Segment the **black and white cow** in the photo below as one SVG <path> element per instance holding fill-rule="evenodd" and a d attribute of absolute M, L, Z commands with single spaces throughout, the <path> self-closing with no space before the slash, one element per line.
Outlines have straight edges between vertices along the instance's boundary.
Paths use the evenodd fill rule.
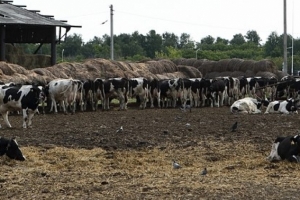
<path fill-rule="evenodd" d="M 248 96 L 249 90 L 249 85 L 248 81 L 246 77 L 242 76 L 243 77 L 239 77 L 240 86 L 239 91 L 240 91 L 239 94 L 239 98 L 245 98 L 246 96 L 247 94 Z"/>
<path fill-rule="evenodd" d="M 129 81 L 125 78 L 112 78 L 106 79 L 96 78 L 94 82 L 95 86 L 95 89 L 100 97 L 102 101 L 102 109 L 105 110 L 109 110 L 109 104 L 111 99 L 116 98 L 120 101 L 120 106 L 119 110 L 126 110 L 127 108 L 128 95 L 129 85 Z"/>
<path fill-rule="evenodd" d="M 51 100 L 51 107 L 50 112 L 52 112 L 54 106 L 54 113 L 57 113 L 57 101 L 59 102 L 61 107 L 62 107 L 65 114 L 67 113 L 67 109 L 65 108 L 69 105 L 72 105 L 72 109 L 71 111 L 73 115 L 75 113 L 76 105 L 76 100 L 78 89 L 78 81 L 73 79 L 55 79 L 51 81 L 50 81 L 48 85 L 45 89 L 47 94 L 48 93 Z"/>
<path fill-rule="evenodd" d="M 219 79 L 221 79 L 225 81 L 226 89 L 224 96 L 224 100 L 228 106 L 232 104 L 235 101 L 239 99 L 240 83 L 239 79 L 238 78 L 230 77 L 223 77 Z"/>
<path fill-rule="evenodd" d="M 80 111 L 84 111 L 84 107 L 83 94 L 83 87 L 84 81 L 76 79 L 73 80 L 75 81 L 77 85 L 77 90 L 75 95 L 74 93 L 75 97 L 75 111 L 77 107 L 77 104 L 80 108 Z M 72 104 L 68 105 L 71 106 L 72 106 Z"/>
<path fill-rule="evenodd" d="M 34 115 L 38 110 L 38 106 L 40 102 L 41 95 L 41 91 L 37 86 L 31 85 L 24 85 L 20 87 L 18 86 L 1 86 L 0 89 L 0 112 L 7 126 L 11 128 L 12 127 L 8 119 L 8 113 L 11 111 L 18 111 L 22 110 L 23 114 L 23 128 L 31 127 L 32 123 L 32 119 Z"/>
<path fill-rule="evenodd" d="M 13 159 L 21 161 L 25 161 L 25 158 L 22 153 L 15 138 L 9 139 L 5 139 L 7 138 L 0 137 L 0 156 L 6 155 L 7 156 L 11 159 Z"/>
<path fill-rule="evenodd" d="M 261 106 L 263 105 L 267 106 L 269 103 L 268 101 L 264 100 L 262 101 L 258 101 L 257 99 L 250 97 L 244 97 L 246 98 L 240 99 L 238 100 L 233 103 L 230 108 L 231 113 L 238 113 L 253 114 L 257 114 L 261 113 Z"/>
<path fill-rule="evenodd" d="M 189 79 L 191 82 L 191 98 L 190 102 L 191 101 L 190 105 L 196 107 L 200 107 L 201 103 L 201 95 L 203 94 L 202 90 L 203 92 L 203 83 L 202 78 L 192 78 L 194 79 Z"/>
<path fill-rule="evenodd" d="M 158 80 L 154 78 L 155 79 L 153 79 L 149 81 L 149 86 L 148 90 L 149 92 L 149 96 L 148 94 L 150 101 L 150 107 L 153 108 L 154 108 L 154 102 L 155 98 L 157 100 L 159 88 L 159 80 Z"/>
<path fill-rule="evenodd" d="M 165 107 L 165 101 L 166 99 L 170 99 L 171 101 L 171 105 L 174 109 L 176 107 L 177 99 L 180 98 L 181 100 L 182 90 L 182 79 L 180 78 L 174 78 L 176 79 L 163 80 L 159 81 L 158 98 L 158 107 L 161 108 L 161 101 L 162 103 L 162 107 Z M 167 103 L 166 106 L 167 108 Z"/>
<path fill-rule="evenodd" d="M 140 101 L 140 107 L 141 109 L 145 109 L 146 107 L 149 92 L 148 91 L 148 80 L 142 77 L 138 77 L 140 78 L 133 78 L 129 79 L 129 97 L 138 97 Z"/>
<path fill-rule="evenodd" d="M 90 106 L 93 111 L 95 111 L 96 110 L 94 100 L 94 82 L 95 81 L 87 79 L 89 80 L 87 80 L 83 81 L 83 91 L 82 96 L 84 105 L 83 110 L 86 111 L 88 106 Z"/>
<path fill-rule="evenodd" d="M 299 101 L 291 98 L 290 99 L 282 101 L 274 101 L 270 102 L 265 112 L 265 114 L 274 113 L 281 113 L 285 114 L 296 113 L 297 115 L 297 105 Z"/>
<path fill-rule="evenodd" d="M 272 145 L 272 148 L 270 154 L 267 158 L 270 161 L 274 161 L 285 160 L 285 159 L 291 162 L 300 162 L 300 156 L 299 158 L 300 148 L 300 136 L 299 134 L 294 136 L 281 137 L 277 137 Z"/>
<path fill-rule="evenodd" d="M 181 97 L 180 101 L 181 99 L 181 103 L 184 109 L 185 107 L 186 109 L 187 101 L 190 100 L 190 104 L 189 106 L 193 105 L 192 104 L 192 100 L 193 98 L 191 92 L 192 80 L 185 78 L 183 78 L 182 81 L 182 92 L 180 96 Z"/>
<path fill-rule="evenodd" d="M 223 106 L 225 92 L 226 84 L 224 80 L 222 79 L 215 79 L 213 80 L 212 80 L 210 85 L 209 88 L 209 96 L 208 96 L 211 100 L 211 107 L 215 106 L 218 107 Z"/>

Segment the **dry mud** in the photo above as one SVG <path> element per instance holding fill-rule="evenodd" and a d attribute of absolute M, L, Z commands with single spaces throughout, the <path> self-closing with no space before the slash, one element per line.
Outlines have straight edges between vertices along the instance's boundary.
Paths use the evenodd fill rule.
<path fill-rule="evenodd" d="M 269 154 L 273 140 L 280 135 L 293 135 L 299 132 L 299 115 L 234 115 L 230 113 L 228 107 L 216 108 L 195 108 L 190 112 L 183 112 L 178 109 L 153 109 L 139 110 L 132 105 L 127 111 L 116 111 L 78 112 L 74 115 L 52 114 L 36 115 L 33 121 L 33 127 L 29 129 L 22 129 L 21 116 L 15 115 L 9 117 L 13 128 L 5 128 L 2 118 L 0 122 L 3 127 L 0 131 L 2 137 L 11 137 L 16 136 L 21 149 L 27 158 L 25 162 L 10 160 L 4 156 L 0 158 L 1 165 L 0 172 L 0 193 L 1 199 L 234 199 L 298 199 L 300 173 L 298 164 L 283 161 L 274 163 L 270 163 L 265 159 Z M 176 170 L 172 169 L 172 162 L 174 158 L 183 168 Z M 237 132 L 231 132 L 230 128 L 235 121 L 239 122 Z M 200 176 L 201 171 L 206 166 L 209 173 L 205 176 Z M 125 127 L 123 132 L 115 132 L 121 126 Z"/>

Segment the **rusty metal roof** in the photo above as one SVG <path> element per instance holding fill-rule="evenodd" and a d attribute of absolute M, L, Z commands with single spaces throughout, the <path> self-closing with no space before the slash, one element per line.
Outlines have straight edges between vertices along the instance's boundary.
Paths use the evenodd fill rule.
<path fill-rule="evenodd" d="M 65 20 L 55 20 L 53 15 L 44 15 L 37 13 L 40 11 L 36 10 L 31 10 L 31 11 L 24 8 L 22 8 L 26 6 L 21 6 L 13 5 L 9 3 L 2 2 L 1 4 L 0 2 L 0 25 L 33 25 L 44 26 L 42 25 L 49 26 L 54 26 L 67 28 L 76 27 L 81 28 L 81 26 L 76 26 L 67 24 Z"/>

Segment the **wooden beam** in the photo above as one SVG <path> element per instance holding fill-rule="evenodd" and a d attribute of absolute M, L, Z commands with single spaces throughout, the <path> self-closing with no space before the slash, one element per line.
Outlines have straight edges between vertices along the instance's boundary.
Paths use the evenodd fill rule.
<path fill-rule="evenodd" d="M 40 12 L 40 10 L 28 10 L 28 11 L 36 13 Z"/>
<path fill-rule="evenodd" d="M 13 6 L 20 7 L 28 7 L 25 5 L 15 5 Z"/>
<path fill-rule="evenodd" d="M 53 18 L 55 16 L 53 15 L 40 15 L 47 18 Z"/>
<path fill-rule="evenodd" d="M 12 3 L 14 1 L 10 0 L 0 0 L 1 3 Z"/>

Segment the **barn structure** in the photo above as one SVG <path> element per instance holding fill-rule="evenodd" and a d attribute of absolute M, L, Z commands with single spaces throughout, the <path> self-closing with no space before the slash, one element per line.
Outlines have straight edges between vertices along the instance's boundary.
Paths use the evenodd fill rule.
<path fill-rule="evenodd" d="M 53 15 L 45 15 L 39 14 L 40 10 L 30 10 L 26 9 L 26 5 L 12 5 L 13 1 L 9 0 L 0 0 L 0 61 L 5 61 L 5 44 L 26 43 L 31 43 L 40 44 L 34 53 L 35 55 L 39 50 L 43 44 L 51 44 L 51 65 L 56 64 L 56 45 L 60 43 L 63 38 L 67 36 L 67 34 L 73 26 L 74 27 L 81 28 L 81 26 L 68 25 L 66 20 L 55 20 Z"/>

